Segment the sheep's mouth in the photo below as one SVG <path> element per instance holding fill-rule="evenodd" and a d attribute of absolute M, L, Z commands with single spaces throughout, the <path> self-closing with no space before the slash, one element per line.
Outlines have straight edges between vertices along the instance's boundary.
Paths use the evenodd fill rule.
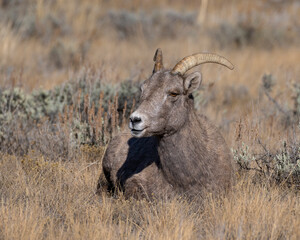
<path fill-rule="evenodd" d="M 131 133 L 134 137 L 138 137 L 142 136 L 145 130 L 145 128 L 140 130 L 138 129 L 133 129 L 135 128 L 131 129 Z"/>

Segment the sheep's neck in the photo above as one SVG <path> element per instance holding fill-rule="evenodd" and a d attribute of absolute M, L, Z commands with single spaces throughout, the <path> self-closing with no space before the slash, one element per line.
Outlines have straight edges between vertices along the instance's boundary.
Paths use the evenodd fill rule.
<path fill-rule="evenodd" d="M 178 131 L 172 135 L 166 137 L 162 137 L 159 142 L 158 149 L 161 164 L 161 168 L 166 178 L 169 182 L 174 183 L 179 187 L 188 186 L 194 186 L 198 180 L 204 176 L 200 176 L 199 168 L 201 170 L 202 166 L 201 165 L 201 158 L 207 155 L 207 151 L 204 140 L 207 134 L 205 130 L 199 121 L 194 111 L 191 111 L 188 116 L 187 120 L 183 127 Z"/>

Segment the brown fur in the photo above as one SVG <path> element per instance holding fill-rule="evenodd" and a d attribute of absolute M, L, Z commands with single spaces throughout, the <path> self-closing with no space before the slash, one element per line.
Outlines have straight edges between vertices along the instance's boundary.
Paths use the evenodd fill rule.
<path fill-rule="evenodd" d="M 228 189 L 231 185 L 233 171 L 230 152 L 223 138 L 216 127 L 212 125 L 206 117 L 197 114 L 194 108 L 194 102 L 191 94 L 200 84 L 202 76 L 198 73 L 193 73 L 185 77 L 174 75 L 169 70 L 161 70 L 155 73 L 143 83 L 140 107 L 130 116 L 130 125 L 132 137 L 129 132 L 120 134 L 111 141 L 108 147 L 103 160 L 103 169 L 109 191 L 122 190 L 126 197 L 150 197 L 171 196 L 175 194 L 185 194 L 190 196 L 199 195 L 202 191 L 218 192 Z M 100 177 L 98 188 L 104 185 Z"/>

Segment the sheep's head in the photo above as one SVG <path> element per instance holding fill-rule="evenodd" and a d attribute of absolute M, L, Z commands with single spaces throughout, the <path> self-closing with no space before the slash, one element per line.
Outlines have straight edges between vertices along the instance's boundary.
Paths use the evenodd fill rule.
<path fill-rule="evenodd" d="M 192 93 L 194 91 L 198 88 L 201 83 L 201 74 L 198 72 L 194 72 L 186 76 L 185 73 L 190 69 L 198 65 L 209 62 L 223 65 L 233 70 L 233 66 L 226 58 L 213 54 L 197 54 L 183 58 L 172 70 L 166 70 L 163 68 L 162 53 L 160 49 L 158 49 L 154 57 L 155 64 L 152 75 L 149 79 L 145 80 L 141 87 L 142 95 L 141 93 L 140 105 L 136 111 L 131 114 L 130 118 L 129 127 L 133 136 L 135 137 L 139 137 L 171 135 L 183 126 L 187 119 L 188 113 L 193 106 Z"/>

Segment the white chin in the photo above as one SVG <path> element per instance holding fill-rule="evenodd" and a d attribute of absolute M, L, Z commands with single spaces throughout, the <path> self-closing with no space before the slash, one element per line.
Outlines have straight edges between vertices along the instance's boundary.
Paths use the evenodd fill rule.
<path fill-rule="evenodd" d="M 133 129 L 131 131 L 131 135 L 134 137 L 141 138 L 139 137 L 143 137 L 145 133 L 145 129 L 141 130 L 137 130 Z"/>

